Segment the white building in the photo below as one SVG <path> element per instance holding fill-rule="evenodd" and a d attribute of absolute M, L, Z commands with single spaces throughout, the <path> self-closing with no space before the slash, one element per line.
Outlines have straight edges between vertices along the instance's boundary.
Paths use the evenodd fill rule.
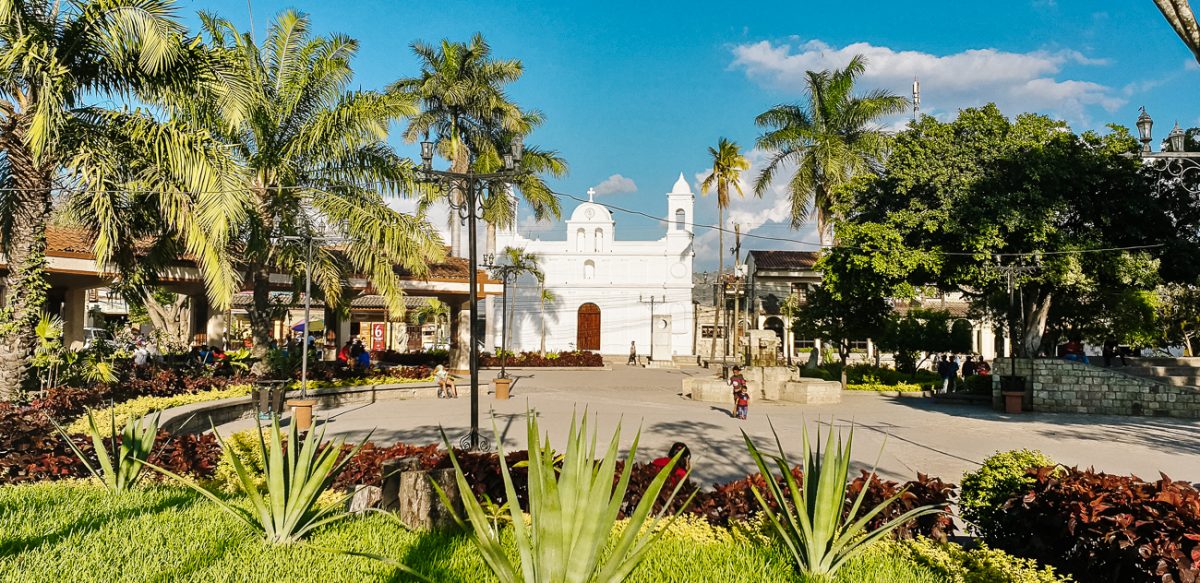
<path fill-rule="evenodd" d="M 545 346 L 548 351 L 575 349 L 598 351 L 605 354 L 628 354 L 631 341 L 636 341 L 639 355 L 653 354 L 654 360 L 670 360 L 672 356 L 694 354 L 694 315 L 692 292 L 694 195 L 682 174 L 666 197 L 665 236 L 653 241 L 618 241 L 613 216 L 602 204 L 593 202 L 591 190 L 588 201 L 575 208 L 566 224 L 566 240 L 543 241 L 526 239 L 512 230 L 498 232 L 496 249 L 519 248 L 537 255 L 545 277 L 545 286 L 556 298 L 544 306 Z M 508 300 L 514 314 L 508 346 L 513 351 L 538 351 L 544 330 L 539 288 L 531 277 L 509 285 Z M 499 310 L 501 302 L 496 299 L 491 335 L 497 346 L 501 338 Z"/>

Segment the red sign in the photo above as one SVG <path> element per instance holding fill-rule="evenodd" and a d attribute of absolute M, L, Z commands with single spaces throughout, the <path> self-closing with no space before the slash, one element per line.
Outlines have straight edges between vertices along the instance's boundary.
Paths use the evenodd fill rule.
<path fill-rule="evenodd" d="M 371 351 L 382 351 L 386 350 L 386 323 L 371 323 Z"/>

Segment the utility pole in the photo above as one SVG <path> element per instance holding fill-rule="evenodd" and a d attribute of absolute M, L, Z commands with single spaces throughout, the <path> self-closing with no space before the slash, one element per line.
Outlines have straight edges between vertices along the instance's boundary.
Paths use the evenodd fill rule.
<path fill-rule="evenodd" d="M 919 121 L 920 111 L 920 84 L 918 79 L 914 78 L 912 89 L 913 119 L 915 121 Z"/>
<path fill-rule="evenodd" d="M 653 361 L 654 337 L 654 332 L 655 304 L 659 301 L 654 295 L 650 295 L 649 300 L 647 300 L 639 293 L 639 302 L 644 304 L 649 302 L 650 308 L 650 343 L 648 355 L 647 364 Z M 661 303 L 665 303 L 665 293 L 662 297 Z"/>
<path fill-rule="evenodd" d="M 735 224 L 735 245 L 731 250 L 733 254 L 737 283 L 735 289 L 735 296 L 734 317 L 735 322 L 740 320 L 741 316 L 739 312 L 739 295 L 745 303 L 747 345 L 744 360 L 744 364 L 749 365 L 749 345 L 748 336 L 750 325 L 749 312 L 750 314 L 750 300 L 746 283 L 745 275 L 742 271 L 743 265 L 740 258 L 741 242 L 740 224 Z M 735 330 L 737 330 L 737 324 L 735 323 Z M 735 351 L 737 347 L 735 338 Z M 736 336 L 740 338 L 741 334 Z"/>

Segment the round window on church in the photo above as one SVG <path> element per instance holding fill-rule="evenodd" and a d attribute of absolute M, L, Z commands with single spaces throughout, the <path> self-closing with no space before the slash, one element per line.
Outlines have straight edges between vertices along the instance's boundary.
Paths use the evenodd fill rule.
<path fill-rule="evenodd" d="M 677 279 L 681 279 L 685 277 L 687 273 L 686 267 L 681 263 L 676 263 L 670 267 L 670 272 L 673 277 Z"/>

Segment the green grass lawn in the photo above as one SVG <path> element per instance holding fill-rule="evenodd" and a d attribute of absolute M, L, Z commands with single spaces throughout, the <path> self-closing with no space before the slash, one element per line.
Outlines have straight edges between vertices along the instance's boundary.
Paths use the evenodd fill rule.
<path fill-rule="evenodd" d="M 380 513 L 346 520 L 317 531 L 306 544 L 271 546 L 257 539 L 246 526 L 190 491 L 172 487 L 152 487 L 113 497 L 96 486 L 77 482 L 41 484 L 0 488 L 0 581 L 116 582 L 234 581 L 243 582 L 308 582 L 408 581 L 397 568 L 374 560 L 319 550 L 323 548 L 373 553 L 398 560 L 435 581 L 495 581 L 466 536 L 447 533 L 412 533 Z M 786 553 L 770 544 L 680 529 L 668 533 L 629 580 L 635 582 L 774 582 L 799 580 Z M 877 555 L 859 560 L 842 571 L 836 581 L 862 583 L 939 583 L 944 580 L 923 567 Z"/>

